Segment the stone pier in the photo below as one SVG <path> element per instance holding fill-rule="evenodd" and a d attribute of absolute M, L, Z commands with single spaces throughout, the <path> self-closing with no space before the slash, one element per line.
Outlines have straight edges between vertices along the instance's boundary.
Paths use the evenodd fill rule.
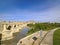
<path fill-rule="evenodd" d="M 21 30 L 19 29 L 23 29 L 21 28 L 28 26 L 26 25 L 34 22 L 0 22 L 0 33 L 2 36 L 2 40 L 1 38 L 2 41 L 12 39 L 13 37 L 13 33 L 19 32 Z"/>

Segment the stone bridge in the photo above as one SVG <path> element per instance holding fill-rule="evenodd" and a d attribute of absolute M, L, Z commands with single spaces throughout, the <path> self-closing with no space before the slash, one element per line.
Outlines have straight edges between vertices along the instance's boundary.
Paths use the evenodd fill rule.
<path fill-rule="evenodd" d="M 7 38 L 12 39 L 13 37 L 13 33 L 19 32 L 21 30 L 19 29 L 23 29 L 21 28 L 28 26 L 26 25 L 34 22 L 0 22 L 0 36 L 1 34 L 0 38 L 2 35 L 2 40 L 6 40 Z"/>

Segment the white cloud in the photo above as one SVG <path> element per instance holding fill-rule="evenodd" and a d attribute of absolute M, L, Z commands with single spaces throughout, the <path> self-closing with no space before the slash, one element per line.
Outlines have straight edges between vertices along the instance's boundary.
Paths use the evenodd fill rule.
<path fill-rule="evenodd" d="M 46 8 L 48 9 L 41 11 L 43 10 L 39 11 L 32 11 L 28 9 L 25 10 L 19 9 L 14 8 L 13 11 L 8 12 L 4 13 L 1 14 L 0 12 L 0 19 L 7 20 L 18 20 L 16 19 L 23 20 L 28 20 L 32 19 L 40 21 L 44 21 L 42 22 L 46 21 L 49 22 L 47 21 L 56 22 L 60 22 L 60 3 L 59 5 L 55 4 L 57 5 L 50 8 Z M 40 9 L 40 6 L 39 7 Z"/>

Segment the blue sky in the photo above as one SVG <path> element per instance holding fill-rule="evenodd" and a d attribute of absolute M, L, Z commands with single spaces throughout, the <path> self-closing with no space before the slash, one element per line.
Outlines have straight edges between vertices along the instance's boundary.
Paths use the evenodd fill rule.
<path fill-rule="evenodd" d="M 60 22 L 60 0 L 0 0 L 0 20 L 11 21 L 26 21 L 33 20 L 43 22 Z"/>

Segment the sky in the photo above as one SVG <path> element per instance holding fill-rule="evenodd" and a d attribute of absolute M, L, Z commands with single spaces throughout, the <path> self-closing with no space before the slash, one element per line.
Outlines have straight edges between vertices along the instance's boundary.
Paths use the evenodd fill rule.
<path fill-rule="evenodd" d="M 60 22 L 60 0 L 0 0 L 0 20 L 7 21 L 27 21 L 31 20 L 43 22 Z"/>

